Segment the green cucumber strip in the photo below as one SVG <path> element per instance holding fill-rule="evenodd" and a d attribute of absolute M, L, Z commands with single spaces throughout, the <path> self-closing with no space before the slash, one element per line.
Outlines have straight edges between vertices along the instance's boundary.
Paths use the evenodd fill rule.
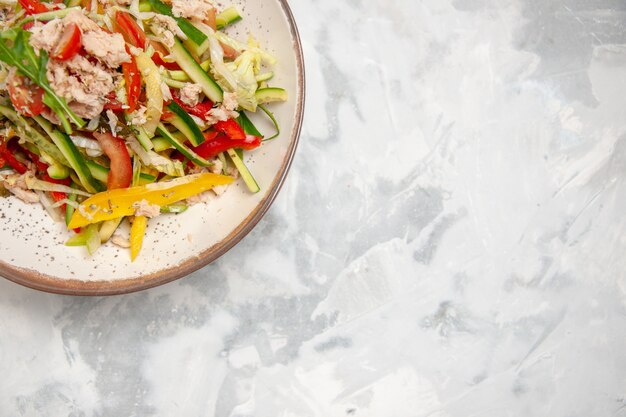
<path fill-rule="evenodd" d="M 37 116 L 33 118 L 47 133 L 66 159 L 80 180 L 80 182 L 87 191 L 91 193 L 95 193 L 103 190 L 102 186 L 97 182 L 94 179 L 86 165 L 85 160 L 67 134 L 54 129 L 51 124 L 40 116 Z"/>
<path fill-rule="evenodd" d="M 171 101 L 167 106 L 175 115 L 166 120 L 173 125 L 186 136 L 189 141 L 195 146 L 197 146 L 206 141 L 200 129 L 196 123 L 180 105 L 174 101 Z"/>
<path fill-rule="evenodd" d="M 85 246 L 87 241 L 87 235 L 86 228 L 85 230 L 81 230 L 81 232 L 71 237 L 65 242 L 65 246 L 75 247 L 78 246 Z"/>
<path fill-rule="evenodd" d="M 138 141 L 146 151 L 150 151 L 153 147 L 152 141 L 151 140 L 144 128 L 140 126 L 135 127 L 134 125 L 133 128 L 132 128 L 136 135 L 136 137 Z"/>
<path fill-rule="evenodd" d="M 133 173 L 131 186 L 137 186 L 139 182 L 141 170 L 141 163 L 139 157 L 135 156 L 133 158 L 133 166 L 132 171 Z"/>
<path fill-rule="evenodd" d="M 62 9 L 46 12 L 28 16 L 24 18 L 14 25 L 21 26 L 26 23 L 36 20 L 41 22 L 53 20 L 57 18 L 61 19 L 68 15 L 71 11 L 76 10 L 80 10 L 80 7 L 73 6 Z"/>
<path fill-rule="evenodd" d="M 165 126 L 161 122 L 157 127 L 157 132 L 164 138 L 176 149 L 183 154 L 186 158 L 190 160 L 196 164 L 203 167 L 211 166 L 213 164 L 211 162 L 206 160 L 198 155 L 192 150 L 186 146 L 169 132 Z"/>
<path fill-rule="evenodd" d="M 65 217 L 65 221 L 66 225 L 68 225 L 74 213 L 75 209 L 72 205 L 67 204 L 66 207 Z M 72 201 L 76 201 L 77 199 L 77 194 L 68 194 L 68 199 Z M 77 185 L 72 183 L 72 187 L 76 187 Z"/>
<path fill-rule="evenodd" d="M 279 136 L 280 134 L 280 128 L 278 123 L 275 117 L 272 112 L 267 109 L 264 105 L 259 104 L 258 106 L 270 119 L 274 125 L 276 132 L 273 136 L 264 139 L 263 141 L 268 141 L 273 139 Z"/>
<path fill-rule="evenodd" d="M 147 1 L 143 1 L 143 0 L 139 2 L 139 11 L 142 12 L 148 12 L 152 11 L 152 8 L 149 2 Z"/>
<path fill-rule="evenodd" d="M 173 148 L 173 147 L 169 141 L 168 141 L 164 138 L 160 136 L 159 136 L 152 139 L 152 142 L 154 146 L 154 151 L 157 152 L 161 152 L 165 150 Z"/>
<path fill-rule="evenodd" d="M 274 87 L 270 87 L 266 88 L 262 88 L 258 89 L 255 93 L 255 98 L 259 104 L 263 104 L 272 102 L 283 101 L 283 102 L 288 100 L 288 95 L 285 89 Z"/>
<path fill-rule="evenodd" d="M 107 183 L 108 175 L 110 169 L 97 163 L 90 160 L 86 160 L 86 164 L 93 177 L 97 180 L 103 183 Z M 154 176 L 147 173 L 142 172 L 138 175 L 142 180 L 149 181 L 153 181 L 156 179 Z"/>
<path fill-rule="evenodd" d="M 0 113 L 6 117 L 15 124 L 16 130 L 19 137 L 29 143 L 31 143 L 60 163 L 69 166 L 69 163 L 54 143 L 36 130 L 29 122 L 12 109 L 6 106 L 0 106 Z"/>
<path fill-rule="evenodd" d="M 86 160 L 86 165 L 93 177 L 94 178 L 99 181 L 106 184 L 108 176 L 109 169 L 90 160 Z"/>
<path fill-rule="evenodd" d="M 202 68 L 193 58 L 180 42 L 179 40 L 175 39 L 174 44 L 170 51 L 178 65 L 186 72 L 193 81 L 201 86 L 203 92 L 209 99 L 215 103 L 219 103 L 223 101 L 223 91 L 219 86 Z"/>
<path fill-rule="evenodd" d="M 238 11 L 235 7 L 228 7 L 221 12 L 217 14 L 216 19 L 216 26 L 218 30 L 220 30 L 227 26 L 232 24 L 242 19 L 242 18 Z"/>
<path fill-rule="evenodd" d="M 85 245 L 89 254 L 92 255 L 100 248 L 101 244 L 101 240 L 99 232 L 99 224 L 91 224 L 87 226 L 85 231 L 86 235 L 86 240 Z"/>
<path fill-rule="evenodd" d="M 187 210 L 188 206 L 184 204 L 171 204 L 173 205 L 164 206 L 160 208 L 161 213 L 173 213 L 178 214 L 183 212 Z"/>
<path fill-rule="evenodd" d="M 198 58 L 204 54 L 209 47 L 209 43 L 208 40 L 200 45 L 198 45 L 192 41 L 188 38 L 182 41 L 184 46 L 187 50 L 194 58 Z"/>
<path fill-rule="evenodd" d="M 107 242 L 111 238 L 115 231 L 119 226 L 124 218 L 123 216 L 119 218 L 113 219 L 106 221 L 102 222 L 99 232 L 100 242 L 103 244 Z"/>
<path fill-rule="evenodd" d="M 172 17 L 177 21 L 178 25 L 185 35 L 192 41 L 197 45 L 201 45 L 205 42 L 207 42 L 207 36 L 194 26 L 187 20 L 183 18 L 177 17 L 173 15 L 171 7 L 167 5 L 159 0 L 149 0 L 148 2 L 153 10 L 158 13 L 166 15 Z"/>
<path fill-rule="evenodd" d="M 68 168 L 62 165 L 58 164 L 54 165 L 50 165 L 47 169 L 47 173 L 51 178 L 60 180 L 65 179 L 69 176 L 70 172 Z"/>
<path fill-rule="evenodd" d="M 186 72 L 181 70 L 168 70 L 167 73 L 169 77 L 173 80 L 180 81 L 190 81 L 190 79 Z M 206 60 L 200 64 L 200 66 L 204 71 L 208 71 L 210 66 L 210 60 Z"/>
<path fill-rule="evenodd" d="M 81 0 L 65 0 L 64 3 L 68 8 L 71 7 L 77 7 L 81 5 Z"/>
<path fill-rule="evenodd" d="M 174 80 L 167 77 L 161 76 L 163 82 L 168 86 L 174 88 L 179 89 L 183 88 L 186 84 L 186 82 Z"/>
<path fill-rule="evenodd" d="M 239 172 L 250 192 L 255 193 L 259 192 L 260 188 L 258 184 L 246 166 L 242 159 L 233 148 L 227 151 L 233 163 Z"/>
<path fill-rule="evenodd" d="M 241 111 L 239 116 L 236 120 L 242 128 L 246 134 L 256 136 L 263 138 L 263 136 L 248 117 L 244 111 Z"/>

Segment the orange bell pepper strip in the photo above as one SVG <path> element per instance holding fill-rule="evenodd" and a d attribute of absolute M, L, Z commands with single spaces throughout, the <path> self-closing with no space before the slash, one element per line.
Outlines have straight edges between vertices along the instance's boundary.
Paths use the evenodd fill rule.
<path fill-rule="evenodd" d="M 135 216 L 131 227 L 130 234 L 130 239 L 131 261 L 135 260 L 141 250 L 144 236 L 147 225 L 147 217 L 143 216 Z"/>
<path fill-rule="evenodd" d="M 234 181 L 232 177 L 209 173 L 202 173 L 175 179 L 167 182 L 147 184 L 142 186 L 110 190 L 93 195 L 84 201 L 74 213 L 68 225 L 68 229 L 72 229 L 90 224 L 122 217 L 133 215 L 136 209 L 136 204 L 144 200 L 151 204 L 155 204 L 159 206 L 166 206 L 211 189 L 215 186 L 229 184 Z"/>

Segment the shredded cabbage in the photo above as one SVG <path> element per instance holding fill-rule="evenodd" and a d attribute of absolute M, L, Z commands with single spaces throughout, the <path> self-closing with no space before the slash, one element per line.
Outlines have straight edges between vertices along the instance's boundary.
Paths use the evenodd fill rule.
<path fill-rule="evenodd" d="M 171 176 L 185 176 L 183 164 L 179 161 L 166 158 L 153 151 L 146 151 L 141 145 L 135 137 L 131 136 L 127 138 L 126 142 L 137 156 L 138 156 L 143 164 L 152 167 L 161 172 Z"/>

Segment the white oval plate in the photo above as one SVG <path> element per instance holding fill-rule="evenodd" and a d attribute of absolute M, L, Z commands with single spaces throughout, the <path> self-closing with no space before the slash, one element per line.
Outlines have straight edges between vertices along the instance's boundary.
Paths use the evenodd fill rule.
<path fill-rule="evenodd" d="M 271 108 L 280 124 L 281 135 L 255 151 L 247 153 L 246 162 L 262 189 L 258 194 L 250 194 L 241 178 L 221 196 L 211 199 L 208 203 L 195 205 L 181 215 L 166 215 L 150 220 L 140 257 L 131 264 L 128 250 L 108 244 L 100 248 L 92 258 L 88 256 L 84 248 L 71 248 L 63 245 L 69 236 L 63 224 L 53 222 L 40 205 L 28 205 L 12 197 L 0 200 L 0 275 L 25 286 L 49 292 L 80 295 L 105 295 L 126 293 L 156 286 L 184 276 L 212 262 L 240 241 L 257 223 L 268 209 L 280 188 L 289 168 L 299 136 L 304 106 L 304 71 L 302 50 L 296 26 L 286 0 L 258 1 L 233 0 L 229 2 L 240 10 L 243 20 L 235 24 L 228 33 L 246 41 L 248 33 L 252 33 L 278 60 L 270 85 L 281 86 L 289 92 L 288 103 L 272 104 Z M 253 120 L 261 132 L 272 133 L 272 126 L 262 116 L 256 115 Z"/>

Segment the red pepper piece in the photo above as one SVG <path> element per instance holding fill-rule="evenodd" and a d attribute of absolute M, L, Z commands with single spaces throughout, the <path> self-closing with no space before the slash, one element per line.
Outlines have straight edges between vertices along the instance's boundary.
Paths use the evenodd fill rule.
<path fill-rule="evenodd" d="M 120 33 L 128 43 L 135 47 L 145 49 L 146 41 L 146 35 L 145 33 L 130 14 L 122 11 L 117 11 L 115 15 L 115 21 L 116 31 Z"/>
<path fill-rule="evenodd" d="M 217 122 L 213 127 L 216 130 L 225 134 L 229 139 L 234 140 L 242 140 L 246 139 L 246 135 L 244 131 L 234 118 L 229 120 Z"/>
<path fill-rule="evenodd" d="M 18 0 L 20 4 L 25 10 L 26 14 L 30 15 L 42 13 L 57 9 L 57 8 L 50 9 L 43 3 L 37 0 Z"/>
<path fill-rule="evenodd" d="M 131 57 L 131 61 L 126 63 L 122 63 L 122 71 L 124 76 L 126 92 L 127 93 L 128 111 L 133 112 L 137 107 L 141 90 L 141 82 L 140 73 L 134 57 L 130 53 Z"/>
<path fill-rule="evenodd" d="M 220 153 L 235 148 L 239 148 L 247 150 L 255 149 L 261 145 L 262 141 L 261 137 L 248 135 L 244 140 L 242 140 L 235 142 L 224 135 L 216 132 L 207 132 L 205 135 L 205 142 L 198 146 L 192 149 L 202 158 L 209 159 L 216 157 Z"/>
<path fill-rule="evenodd" d="M 191 106 L 183 102 L 180 98 L 177 90 L 171 90 L 174 101 L 178 104 L 187 112 L 204 120 L 206 120 L 209 113 L 213 107 L 214 103 L 207 99 L 206 101 L 199 103 L 195 106 Z"/>
<path fill-rule="evenodd" d="M 15 149 L 15 145 L 11 143 L 12 144 L 8 144 L 0 144 L 0 158 L 4 159 L 5 163 L 7 164 L 17 172 L 20 174 L 24 174 L 28 171 L 28 167 L 14 156 Z M 6 147 L 11 146 L 14 150 L 10 150 Z"/>

